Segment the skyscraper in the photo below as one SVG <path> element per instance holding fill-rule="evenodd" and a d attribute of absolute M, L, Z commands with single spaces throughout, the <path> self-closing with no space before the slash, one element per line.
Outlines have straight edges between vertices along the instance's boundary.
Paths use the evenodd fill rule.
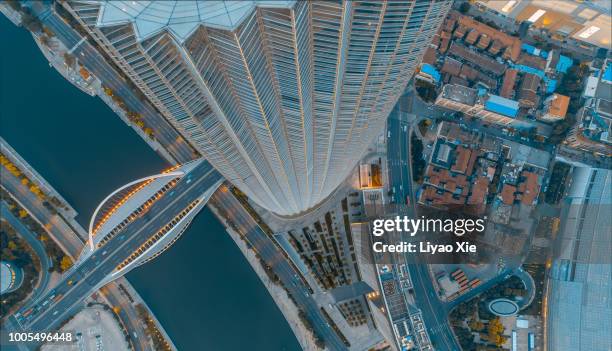
<path fill-rule="evenodd" d="M 262 206 L 279 214 L 288 215 L 304 211 L 322 201 L 343 181 L 377 135 L 382 132 L 387 115 L 404 89 L 423 53 L 447 13 L 452 1 L 242 1 L 106 1 L 77 0 L 64 2 L 65 6 L 94 38 L 99 45 L 132 80 L 172 124 L 229 180 Z"/>

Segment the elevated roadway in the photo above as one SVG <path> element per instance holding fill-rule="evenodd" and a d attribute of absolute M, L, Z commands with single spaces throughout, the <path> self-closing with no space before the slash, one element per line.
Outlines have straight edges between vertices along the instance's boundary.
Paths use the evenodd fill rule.
<path fill-rule="evenodd" d="M 11 324 L 16 325 L 18 329 L 26 331 L 46 331 L 55 329 L 74 312 L 82 300 L 101 287 L 101 283 L 108 281 L 108 277 L 116 273 L 119 265 L 128 257 L 141 247 L 154 235 L 170 223 L 176 221 L 177 215 L 183 211 L 196 201 L 206 202 L 209 197 L 202 194 L 211 194 L 222 181 L 221 175 L 206 161 L 202 161 L 176 183 L 173 188 L 152 204 L 150 208 L 127 225 L 100 248 L 84 258 L 52 289 L 44 295 L 28 310 L 22 310 L 11 318 Z"/>

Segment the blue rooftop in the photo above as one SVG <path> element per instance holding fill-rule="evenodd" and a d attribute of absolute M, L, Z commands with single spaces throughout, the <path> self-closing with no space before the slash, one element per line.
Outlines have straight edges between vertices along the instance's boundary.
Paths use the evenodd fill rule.
<path fill-rule="evenodd" d="M 557 86 L 557 80 L 556 80 L 551 79 L 547 81 L 546 88 L 546 92 L 549 93 L 553 93 L 555 90 Z"/>
<path fill-rule="evenodd" d="M 573 60 L 570 58 L 566 56 L 563 55 L 559 55 L 559 60 L 555 68 L 558 72 L 566 73 L 569 68 L 573 65 Z"/>
<path fill-rule="evenodd" d="M 516 117 L 519 109 L 519 102 L 499 96 L 495 95 L 490 95 L 488 99 L 485 103 L 485 109 L 489 111 L 494 112 L 506 116 L 514 118 Z"/>
<path fill-rule="evenodd" d="M 608 81 L 612 81 L 612 62 L 608 62 L 607 66 L 603 74 L 602 79 Z"/>
<path fill-rule="evenodd" d="M 528 44 L 523 43 L 521 46 L 521 49 L 529 54 L 536 56 L 539 56 L 545 59 L 548 57 L 548 52 L 540 49 Z"/>
<path fill-rule="evenodd" d="M 516 69 L 525 73 L 529 73 L 537 75 L 541 78 L 545 78 L 545 72 L 541 70 L 528 66 L 524 65 L 516 64 L 511 63 L 510 65 L 511 67 Z"/>
<path fill-rule="evenodd" d="M 421 67 L 421 71 L 426 74 L 430 75 L 435 81 L 437 83 L 440 81 L 441 77 L 440 73 L 435 69 L 435 67 L 430 64 L 424 63 Z"/>

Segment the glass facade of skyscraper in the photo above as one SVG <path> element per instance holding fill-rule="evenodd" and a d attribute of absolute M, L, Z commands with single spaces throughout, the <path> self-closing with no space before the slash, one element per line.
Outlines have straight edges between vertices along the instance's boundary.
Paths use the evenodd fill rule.
<path fill-rule="evenodd" d="M 322 201 L 345 179 L 377 135 L 382 132 L 388 114 L 402 92 L 451 5 L 451 1 L 181 1 L 93 1 L 77 0 L 64 4 L 103 49 L 172 124 L 230 181 L 263 207 L 280 214 L 289 215 L 304 211 Z"/>

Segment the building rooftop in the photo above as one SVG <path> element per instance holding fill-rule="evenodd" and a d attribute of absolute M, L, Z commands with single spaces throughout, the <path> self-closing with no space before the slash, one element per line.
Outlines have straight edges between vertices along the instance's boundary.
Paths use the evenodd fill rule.
<path fill-rule="evenodd" d="M 507 51 L 507 57 L 514 61 L 518 59 L 521 49 L 521 40 L 518 38 L 507 34 L 475 20 L 470 17 L 461 15 L 458 20 L 460 26 L 474 30 L 483 35 L 485 35 L 494 41 L 500 42 Z"/>
<path fill-rule="evenodd" d="M 612 342 L 612 306 L 610 302 L 612 298 L 612 266 L 610 262 L 610 232 L 612 218 L 609 211 L 612 204 L 612 171 L 608 170 L 582 167 L 575 167 L 572 173 L 572 182 L 560 217 L 564 222 L 558 235 L 563 245 L 550 271 L 551 278 L 548 299 L 548 349 L 561 351 L 580 350 L 608 350 Z"/>
<path fill-rule="evenodd" d="M 518 63 L 524 65 L 532 67 L 540 70 L 544 70 L 546 67 L 546 60 L 538 56 L 536 56 L 528 54 L 521 54 L 519 58 Z"/>
<path fill-rule="evenodd" d="M 460 145 L 455 149 L 456 155 L 455 161 L 451 168 L 451 171 L 456 172 L 462 173 L 466 173 L 467 168 L 472 154 L 471 150 Z"/>
<path fill-rule="evenodd" d="M 448 57 L 445 57 L 444 63 L 441 69 L 442 73 L 448 73 L 454 76 L 458 76 L 460 74 L 462 66 L 462 63 L 458 61 L 447 56 Z"/>
<path fill-rule="evenodd" d="M 575 1 L 557 0 L 478 0 L 479 5 L 484 6 L 504 16 L 514 19 L 519 22 L 524 21 L 531 21 L 536 28 L 543 28 L 554 34 L 560 34 L 585 43 L 609 49 L 612 41 L 612 33 L 609 29 L 612 25 L 610 8 L 612 3 L 608 0 Z"/>
<path fill-rule="evenodd" d="M 500 96 L 494 95 L 490 95 L 485 103 L 485 109 L 489 111 L 497 113 L 510 117 L 516 117 L 519 109 L 519 102 L 505 98 Z"/>
<path fill-rule="evenodd" d="M 440 74 L 435 68 L 435 67 L 430 64 L 426 63 L 421 64 L 421 72 L 425 74 L 430 76 L 435 82 L 439 82 L 441 78 Z"/>
<path fill-rule="evenodd" d="M 518 189 L 519 195 L 518 197 L 523 205 L 533 205 L 536 201 L 540 191 L 539 178 L 537 174 L 532 172 L 524 171 L 521 174 L 521 181 L 519 182 Z"/>
<path fill-rule="evenodd" d="M 495 60 L 481 54 L 476 51 L 470 49 L 463 45 L 456 42 L 452 42 L 449 50 L 449 54 L 453 55 L 462 59 L 468 62 L 497 76 L 499 76 L 503 74 L 507 66 Z"/>
<path fill-rule="evenodd" d="M 514 69 L 507 69 L 504 75 L 503 84 L 500 93 L 501 96 L 505 98 L 512 98 L 514 94 L 514 88 L 516 81 L 518 73 L 518 71 Z"/>
<path fill-rule="evenodd" d="M 568 96 L 558 94 L 554 94 L 546 100 L 547 109 L 546 112 L 548 114 L 560 118 L 564 118 L 567 112 L 570 100 Z"/>
<path fill-rule="evenodd" d="M 436 60 L 437 56 L 436 51 L 434 48 L 430 47 L 428 47 L 425 52 L 422 62 L 425 63 L 430 64 L 434 64 Z"/>
<path fill-rule="evenodd" d="M 484 204 L 488 191 L 489 181 L 487 177 L 482 176 L 477 178 L 473 185 L 471 189 L 471 194 L 468 199 L 467 203 L 471 205 L 475 205 Z"/>
<path fill-rule="evenodd" d="M 508 184 L 504 184 L 504 185 L 500 194 L 502 201 L 505 205 L 513 205 L 515 198 L 516 187 L 512 185 Z"/>
<path fill-rule="evenodd" d="M 477 90 L 463 86 L 451 84 L 446 84 L 443 88 L 441 95 L 445 98 L 468 105 L 472 106 L 476 104 L 477 98 Z"/>
<path fill-rule="evenodd" d="M 296 1 L 259 0 L 229 1 L 197 1 L 193 0 L 143 1 L 119 1 L 95 0 L 94 3 L 101 3 L 101 8 L 97 22 L 98 27 L 117 25 L 132 22 L 138 39 L 142 40 L 163 30 L 168 30 L 175 38 L 181 42 L 185 41 L 200 25 L 208 26 L 219 29 L 233 30 L 257 7 L 291 8 Z"/>
<path fill-rule="evenodd" d="M 541 78 L 537 75 L 529 73 L 524 73 L 520 86 L 520 89 L 518 98 L 521 105 L 533 107 L 538 104 L 539 98 L 538 92 L 541 80 Z"/>

